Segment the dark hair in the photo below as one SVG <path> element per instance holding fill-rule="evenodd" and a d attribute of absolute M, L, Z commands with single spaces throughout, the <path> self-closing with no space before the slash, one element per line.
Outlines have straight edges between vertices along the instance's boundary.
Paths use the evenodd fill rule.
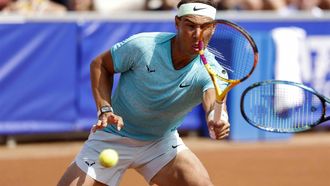
<path fill-rule="evenodd" d="M 177 4 L 177 8 L 179 8 L 182 4 L 193 3 L 201 3 L 209 5 L 214 7 L 215 8 L 217 7 L 216 2 L 215 4 L 214 0 L 182 0 Z"/>

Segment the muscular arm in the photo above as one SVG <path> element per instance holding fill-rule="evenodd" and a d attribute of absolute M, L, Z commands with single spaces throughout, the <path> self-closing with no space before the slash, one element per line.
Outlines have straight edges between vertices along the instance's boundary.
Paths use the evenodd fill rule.
<path fill-rule="evenodd" d="M 227 119 L 228 118 L 225 118 L 221 117 L 221 120 L 217 122 L 213 121 L 213 117 L 209 117 L 209 115 L 214 109 L 214 104 L 216 100 L 215 91 L 215 89 L 209 89 L 205 91 L 203 95 L 203 100 L 202 102 L 204 110 L 206 114 L 206 119 L 210 134 L 211 134 L 211 130 L 213 132 L 215 136 L 213 137 L 216 139 L 222 139 L 228 136 L 229 135 L 230 125 Z M 227 115 L 226 103 L 223 108 L 222 112 L 226 112 Z"/>
<path fill-rule="evenodd" d="M 98 109 L 102 106 L 107 105 L 111 105 L 111 93 L 113 84 L 114 70 L 112 58 L 111 53 L 107 51 L 94 59 L 90 66 L 90 74 L 92 90 L 97 109 Z"/>
<path fill-rule="evenodd" d="M 92 90 L 94 99 L 98 110 L 100 109 L 100 107 L 108 105 L 111 106 L 111 95 L 113 83 L 114 74 L 114 70 L 112 58 L 111 53 L 107 51 L 94 59 L 90 66 L 90 74 Z M 111 112 L 107 113 L 103 113 L 98 119 L 97 123 L 93 126 L 92 131 L 94 132 L 99 129 L 103 129 L 105 127 L 109 124 L 113 124 L 117 125 L 117 129 L 120 130 L 123 126 L 123 119 L 119 116 Z"/>

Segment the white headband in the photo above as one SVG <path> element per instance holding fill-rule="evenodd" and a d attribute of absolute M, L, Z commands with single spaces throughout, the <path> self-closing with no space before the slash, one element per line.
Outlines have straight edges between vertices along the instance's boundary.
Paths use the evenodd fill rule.
<path fill-rule="evenodd" d="M 200 15 L 209 17 L 213 19 L 214 21 L 216 14 L 216 9 L 213 7 L 209 5 L 201 3 L 186 3 L 188 4 L 183 4 L 179 7 L 177 16 L 179 17 L 191 14 L 194 15 Z"/>

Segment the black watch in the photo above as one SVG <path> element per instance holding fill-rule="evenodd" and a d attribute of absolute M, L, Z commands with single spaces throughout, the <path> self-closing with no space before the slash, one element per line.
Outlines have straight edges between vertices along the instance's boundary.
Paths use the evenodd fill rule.
<path fill-rule="evenodd" d="M 104 113 L 113 112 L 113 108 L 110 106 L 104 106 L 100 107 L 100 110 L 98 110 L 97 115 L 99 118 L 100 116 L 100 115 Z"/>

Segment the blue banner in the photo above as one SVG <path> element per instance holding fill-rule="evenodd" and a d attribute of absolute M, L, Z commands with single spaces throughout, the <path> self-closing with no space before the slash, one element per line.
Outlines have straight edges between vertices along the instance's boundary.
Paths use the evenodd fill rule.
<path fill-rule="evenodd" d="M 60 23 L 27 23 L 23 24 L 0 24 L 0 85 L 1 89 L 0 98 L 0 134 L 15 133 L 52 132 L 67 130 L 73 130 L 73 124 L 77 117 L 77 109 L 76 105 L 77 91 L 77 84 L 76 80 L 77 68 L 77 33 L 76 24 Z"/>
<path fill-rule="evenodd" d="M 175 26 L 173 20 L 147 21 L 140 20 L 112 21 L 106 21 L 92 20 L 84 22 L 60 22 L 52 21 L 4 24 L 0 24 L 0 134 L 10 134 L 71 131 L 88 131 L 96 121 L 96 107 L 92 95 L 89 76 L 89 65 L 94 58 L 101 53 L 108 50 L 114 44 L 136 33 L 143 32 L 175 32 Z M 259 48 L 260 61 L 253 76 L 239 87 L 235 87 L 229 94 L 228 105 L 232 127 L 230 139 L 235 140 L 254 140 L 286 138 L 291 135 L 281 135 L 264 132 L 249 126 L 244 120 L 239 111 L 239 101 L 240 95 L 244 88 L 255 82 L 274 78 L 275 49 L 271 33 L 272 29 L 279 27 L 296 26 L 306 30 L 310 62 L 306 63 L 304 83 L 313 87 L 326 96 L 330 97 L 330 44 L 330 20 L 308 21 L 303 20 L 282 22 L 278 21 L 246 21 L 238 20 L 237 23 L 247 29 L 253 36 Z M 202 107 L 198 106 L 186 118 L 180 130 L 196 130 L 207 136 L 207 130 Z M 118 80 L 119 74 L 115 78 L 115 86 Z"/>

